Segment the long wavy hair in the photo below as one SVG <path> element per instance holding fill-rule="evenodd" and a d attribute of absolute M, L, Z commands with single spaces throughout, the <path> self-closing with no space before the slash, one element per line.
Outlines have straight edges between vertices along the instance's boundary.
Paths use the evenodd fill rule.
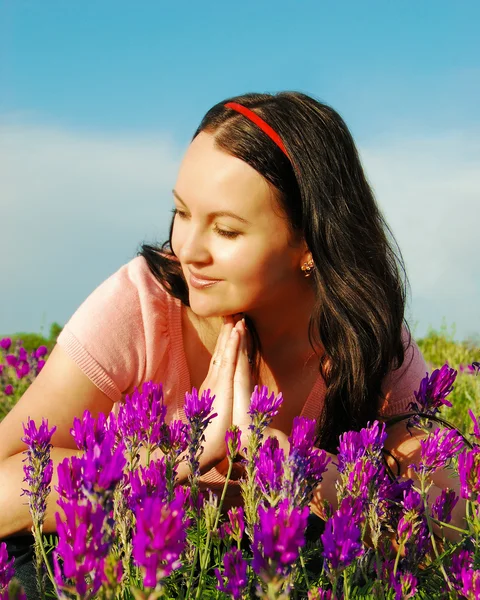
<path fill-rule="evenodd" d="M 323 411 L 317 425 L 317 444 L 331 452 L 336 452 L 339 434 L 352 429 L 357 430 L 377 418 L 382 399 L 381 383 L 389 370 L 398 368 L 404 363 L 403 326 L 411 340 L 408 325 L 404 318 L 408 281 L 401 252 L 377 205 L 363 170 L 354 141 L 343 119 L 330 107 L 303 93 L 287 91 L 275 95 L 251 93 L 226 99 L 213 106 L 204 117 L 192 139 L 203 131 L 214 135 L 216 147 L 248 163 L 275 188 L 278 203 L 286 216 L 292 237 L 302 236 L 311 252 L 315 266 L 310 279 L 316 290 L 316 302 L 310 318 L 308 336 L 313 349 L 312 339 L 319 341 L 324 350 L 319 367 L 326 384 L 326 396 Z M 143 244 L 139 253 L 145 258 L 152 273 L 168 292 L 189 307 L 188 288 L 179 263 L 173 252 L 171 243 L 174 219 L 172 219 L 168 241 L 160 247 Z M 280 136 L 288 153 L 289 159 L 260 128 L 242 115 L 224 106 L 229 101 L 238 102 L 260 115 Z M 258 378 L 261 344 L 253 322 L 246 316 L 246 324 L 253 338 L 254 380 Z"/>

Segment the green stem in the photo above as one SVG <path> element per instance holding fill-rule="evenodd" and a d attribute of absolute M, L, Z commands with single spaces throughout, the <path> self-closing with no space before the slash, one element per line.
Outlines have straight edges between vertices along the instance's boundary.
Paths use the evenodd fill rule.
<path fill-rule="evenodd" d="M 186 600 L 190 599 L 190 591 L 193 580 L 195 567 L 199 551 L 198 544 L 195 549 L 194 557 L 192 563 L 189 580 L 188 582 L 186 596 Z M 197 522 L 197 533 L 199 539 L 200 537 L 200 530 L 198 520 Z"/>
<path fill-rule="evenodd" d="M 402 550 L 403 551 L 405 544 L 403 541 L 402 543 L 400 543 L 397 553 L 394 565 L 394 572 L 393 570 L 394 578 L 396 575 L 398 566 L 401 554 Z"/>
<path fill-rule="evenodd" d="M 37 547 L 40 548 L 41 553 L 50 579 L 58 596 L 58 592 L 54 577 L 43 545 L 42 538 L 42 533 L 40 528 L 36 524 L 33 528 L 34 537 L 37 542 Z"/>
<path fill-rule="evenodd" d="M 345 600 L 349 600 L 349 590 L 347 574 L 347 569 L 345 569 L 343 574 L 344 582 L 344 598 Z"/>
<path fill-rule="evenodd" d="M 308 576 L 305 564 L 303 555 L 302 550 L 303 549 L 299 548 L 299 555 L 300 561 L 302 568 L 307 588 L 308 590 L 310 587 L 310 585 Z"/>
<path fill-rule="evenodd" d="M 375 546 L 375 557 L 377 574 L 377 578 L 380 579 L 381 577 L 381 566 L 380 557 L 378 549 L 378 546 Z M 384 595 L 382 592 L 382 597 L 383 599 Z"/>
<path fill-rule="evenodd" d="M 448 523 L 443 522 L 431 517 L 432 522 L 442 527 L 446 527 L 459 532 L 463 534 L 468 535 L 470 532 L 467 530 L 460 528 L 457 527 Z"/>
<path fill-rule="evenodd" d="M 468 499 L 466 502 L 466 517 L 467 525 L 469 529 L 469 533 L 472 533 L 472 529 L 471 518 L 472 518 L 471 511 L 471 503 Z"/>
<path fill-rule="evenodd" d="M 216 518 L 214 526 L 214 530 L 217 529 L 220 516 L 226 494 L 227 489 L 233 467 L 233 461 L 229 456 L 229 465 L 224 486 L 222 492 L 221 498 L 218 506 Z"/>
<path fill-rule="evenodd" d="M 338 575 L 337 575 L 334 581 L 332 588 L 332 600 L 336 600 L 336 595 L 338 580 Z"/>
<path fill-rule="evenodd" d="M 146 466 L 148 467 L 150 463 L 150 461 L 151 447 L 149 443 L 147 447 L 146 460 Z"/>
<path fill-rule="evenodd" d="M 439 563 L 439 567 L 450 591 L 454 588 L 446 572 L 444 567 L 443 562 L 440 558 L 437 547 L 433 530 L 431 519 L 429 515 L 429 509 L 427 501 L 426 478 L 426 474 L 423 472 L 420 478 L 421 486 L 421 496 L 423 501 L 426 519 L 432 545 L 436 558 Z"/>
<path fill-rule="evenodd" d="M 432 545 L 436 557 L 439 562 L 439 566 L 445 580 L 450 590 L 454 590 L 452 584 L 445 570 L 443 563 L 440 558 L 436 544 L 430 517 L 426 514 L 427 519 L 427 523 L 429 528 Z"/>
<path fill-rule="evenodd" d="M 204 574 L 208 563 L 210 548 L 210 544 L 212 531 L 216 531 L 217 529 L 222 507 L 225 497 L 233 466 L 233 460 L 229 456 L 229 465 L 219 504 L 218 506 L 214 525 L 212 530 L 208 531 L 204 553 L 200 560 L 201 571 L 195 600 L 198 600 L 203 589 L 203 584 Z"/>

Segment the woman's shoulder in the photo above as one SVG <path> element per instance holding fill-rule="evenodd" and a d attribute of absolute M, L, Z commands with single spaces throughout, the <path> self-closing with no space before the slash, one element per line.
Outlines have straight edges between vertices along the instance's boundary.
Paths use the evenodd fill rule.
<path fill-rule="evenodd" d="M 426 362 L 417 344 L 411 335 L 408 329 L 404 326 L 402 330 L 402 340 L 404 348 L 404 360 L 402 364 L 399 368 L 391 370 L 384 379 L 382 383 L 382 392 L 384 399 L 382 406 L 380 408 L 380 416 L 387 417 L 404 412 L 407 412 L 409 404 L 415 399 L 414 392 L 418 390 L 421 380 L 425 377 L 429 370 Z"/>
<path fill-rule="evenodd" d="M 171 297 L 167 290 L 151 271 L 147 262 L 144 256 L 140 255 L 132 259 L 121 267 L 118 271 L 110 277 L 115 278 L 116 275 L 121 283 L 127 287 L 129 286 L 135 289 L 140 293 L 144 293 L 150 295 L 155 298 L 160 298 L 165 301 Z"/>
<path fill-rule="evenodd" d="M 171 297 L 151 272 L 144 257 L 139 255 L 123 265 L 93 290 L 72 315 L 59 336 L 57 341 L 96 384 L 108 390 L 109 396 L 116 402 L 125 391 L 149 376 L 151 366 L 159 363 L 168 352 L 169 334 L 169 324 L 176 322 L 173 315 L 179 301 Z"/>

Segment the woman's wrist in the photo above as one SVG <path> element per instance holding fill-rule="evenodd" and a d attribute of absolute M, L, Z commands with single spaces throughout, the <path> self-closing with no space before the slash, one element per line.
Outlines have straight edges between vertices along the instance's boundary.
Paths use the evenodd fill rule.
<path fill-rule="evenodd" d="M 327 452 L 326 453 L 331 459 L 328 465 L 327 470 L 323 475 L 323 479 L 317 486 L 314 491 L 310 505 L 311 511 L 324 520 L 326 520 L 327 516 L 325 508 L 325 505 L 330 506 L 332 511 L 337 510 L 338 506 L 337 498 L 336 483 L 339 477 L 339 473 L 337 468 L 334 463 L 337 461 L 337 455 Z"/>

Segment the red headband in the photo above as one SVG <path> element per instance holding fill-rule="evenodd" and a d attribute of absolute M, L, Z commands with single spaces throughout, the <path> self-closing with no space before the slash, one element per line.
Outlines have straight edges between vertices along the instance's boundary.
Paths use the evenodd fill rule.
<path fill-rule="evenodd" d="M 232 109 L 242 114 L 257 125 L 260 128 L 270 137 L 283 152 L 289 159 L 288 154 L 282 141 L 278 134 L 259 116 L 255 113 L 249 109 L 242 105 L 235 102 L 227 102 L 224 106 Z"/>

